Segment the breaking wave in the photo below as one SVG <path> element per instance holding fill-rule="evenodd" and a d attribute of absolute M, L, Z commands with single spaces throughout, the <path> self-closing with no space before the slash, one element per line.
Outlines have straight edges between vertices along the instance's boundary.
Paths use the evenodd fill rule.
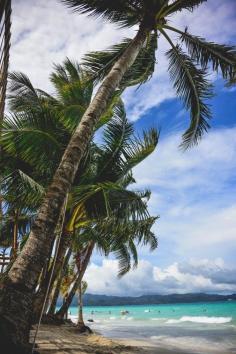
<path fill-rule="evenodd" d="M 232 321 L 232 317 L 216 317 L 198 316 L 192 316 L 194 317 L 188 316 L 184 316 L 179 319 L 171 319 L 166 322 L 167 323 L 169 324 L 173 324 L 185 322 L 202 323 L 217 324 L 221 324 L 228 323 Z"/>

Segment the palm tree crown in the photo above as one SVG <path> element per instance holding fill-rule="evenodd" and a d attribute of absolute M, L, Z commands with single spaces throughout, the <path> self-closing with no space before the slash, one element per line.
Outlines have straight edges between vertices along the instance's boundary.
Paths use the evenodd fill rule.
<path fill-rule="evenodd" d="M 61 0 L 69 6 L 81 13 L 87 13 L 92 16 L 101 17 L 122 27 L 130 27 L 138 24 L 141 31 L 146 31 L 146 40 L 132 67 L 127 71 L 120 85 L 121 89 L 132 85 L 141 84 L 150 79 L 154 71 L 156 62 L 156 53 L 158 38 L 163 35 L 170 47 L 166 54 L 169 61 L 169 73 L 178 97 L 182 100 L 186 109 L 190 111 L 190 124 L 183 136 L 182 147 L 187 148 L 198 142 L 202 136 L 210 127 L 211 112 L 206 101 L 213 96 L 212 86 L 207 77 L 207 73 L 210 63 L 212 70 L 221 72 L 223 78 L 229 82 L 235 78 L 236 68 L 236 54 L 235 47 L 208 42 L 204 39 L 190 34 L 186 28 L 185 32 L 173 27 L 169 24 L 171 17 L 180 11 L 186 10 L 192 11 L 207 0 L 119 0 L 115 1 L 99 0 Z M 86 68 L 92 71 L 97 80 L 102 80 L 110 70 L 117 59 L 121 56 L 133 40 L 125 39 L 124 41 L 110 48 L 105 52 L 93 52 L 86 55 L 83 63 Z M 179 34 L 178 44 L 173 42 L 168 32 Z M 187 53 L 183 50 L 187 48 Z"/>
<path fill-rule="evenodd" d="M 91 142 L 85 155 L 83 163 L 77 174 L 71 190 L 65 218 L 65 232 L 78 234 L 79 240 L 93 241 L 107 254 L 114 251 L 120 261 L 120 274 L 124 273 L 130 269 L 132 254 L 136 265 L 137 261 L 134 243 L 138 244 L 142 243 L 147 244 L 153 249 L 158 245 L 151 228 L 156 219 L 150 216 L 147 209 L 146 200 L 150 195 L 149 191 L 139 192 L 128 189 L 128 184 L 136 182 L 132 176 L 132 169 L 153 152 L 158 142 L 158 132 L 154 129 L 143 132 L 143 136 L 135 135 L 133 125 L 127 121 L 124 105 L 119 98 L 115 98 L 101 122 L 105 122 L 108 116 L 113 116 L 103 129 L 103 142 L 99 145 Z M 53 83 L 56 89 L 56 95 L 52 96 L 41 90 L 34 88 L 29 79 L 23 73 L 14 73 L 10 75 L 10 90 L 9 99 L 12 115 L 5 118 L 0 143 L 3 149 L 3 157 L 7 154 L 8 158 L 4 163 L 6 171 L 2 186 L 2 193 L 9 214 L 12 209 L 27 210 L 28 219 L 24 223 L 32 221 L 32 216 L 40 205 L 41 200 L 73 132 L 90 101 L 92 94 L 93 84 L 86 79 L 86 74 L 79 66 L 68 59 L 61 65 L 57 65 L 51 77 Z M 12 158 L 16 163 L 12 164 Z"/>

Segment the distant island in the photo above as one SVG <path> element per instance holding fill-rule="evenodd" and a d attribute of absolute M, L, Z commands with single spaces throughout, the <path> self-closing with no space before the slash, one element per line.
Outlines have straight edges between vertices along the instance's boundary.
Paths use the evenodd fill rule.
<path fill-rule="evenodd" d="M 207 302 L 229 301 L 234 300 L 236 301 L 236 294 L 226 295 L 213 294 L 199 293 L 190 293 L 186 294 L 181 294 L 159 295 L 144 295 L 137 297 L 133 297 L 111 296 L 103 295 L 85 294 L 83 302 L 85 306 L 108 306 L 131 305 L 152 305 L 159 304 L 182 303 Z M 75 297 L 72 303 L 72 306 L 77 306 L 78 302 L 77 297 Z"/>

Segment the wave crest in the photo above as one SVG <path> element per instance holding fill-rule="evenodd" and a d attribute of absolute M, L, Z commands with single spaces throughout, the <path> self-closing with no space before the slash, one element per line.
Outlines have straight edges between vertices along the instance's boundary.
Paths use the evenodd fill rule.
<path fill-rule="evenodd" d="M 232 321 L 232 317 L 216 317 L 198 316 L 184 316 L 179 319 L 171 319 L 166 322 L 166 323 L 171 324 L 181 323 L 184 322 L 203 323 L 215 324 L 219 324 L 228 323 Z"/>

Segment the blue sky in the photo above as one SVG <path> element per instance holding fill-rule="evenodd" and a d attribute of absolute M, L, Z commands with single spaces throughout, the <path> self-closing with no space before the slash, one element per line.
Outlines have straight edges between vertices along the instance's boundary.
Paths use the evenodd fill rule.
<path fill-rule="evenodd" d="M 184 153 L 179 150 L 178 146 L 181 140 L 181 135 L 188 124 L 189 114 L 184 110 L 180 101 L 176 99 L 167 72 L 167 64 L 164 54 L 168 46 L 161 40 L 159 44 L 158 63 L 152 80 L 137 90 L 132 88 L 126 91 L 124 98 L 129 119 L 133 121 L 137 132 L 152 126 L 161 128 L 160 142 L 156 152 L 134 170 L 138 188 L 151 188 L 152 196 L 149 203 L 150 213 L 161 216 L 154 229 L 159 239 L 159 249 L 152 253 L 145 249 L 140 249 L 140 263 L 138 269 L 130 273 L 120 280 L 117 279 L 117 262 L 113 259 L 103 259 L 98 255 L 94 256 L 86 275 L 90 292 L 123 295 L 137 295 L 143 293 L 160 293 L 202 291 L 225 293 L 236 292 L 236 279 L 232 276 L 236 270 L 235 254 L 236 250 L 236 128 L 235 122 L 236 102 L 236 88 L 226 89 L 220 75 L 210 75 L 215 87 L 215 97 L 211 100 L 212 116 L 211 129 L 198 146 Z M 48 79 L 53 63 L 61 63 L 66 56 L 79 60 L 87 51 L 104 48 L 119 41 L 122 37 L 133 36 L 134 30 L 117 30 L 114 26 L 76 14 L 72 14 L 57 0 L 39 0 L 33 3 L 29 0 L 13 0 L 13 29 L 10 70 L 19 70 L 27 73 L 35 85 L 51 92 L 52 88 Z M 173 20 L 173 24 L 183 29 L 187 24 L 190 32 L 204 37 L 208 40 L 220 43 L 236 43 L 236 0 L 209 0 L 193 14 L 181 12 Z"/>

